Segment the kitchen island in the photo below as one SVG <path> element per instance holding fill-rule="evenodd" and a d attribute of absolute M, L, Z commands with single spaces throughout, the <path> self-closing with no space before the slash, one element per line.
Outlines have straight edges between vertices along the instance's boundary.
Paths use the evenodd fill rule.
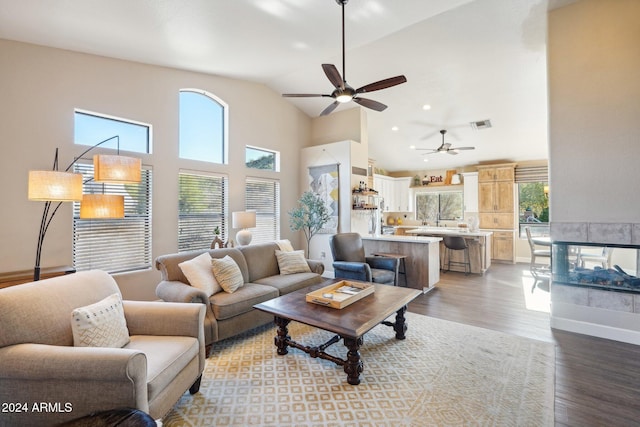
<path fill-rule="evenodd" d="M 491 240 L 492 232 L 484 231 L 480 231 L 472 232 L 467 229 L 459 228 L 429 227 L 419 227 L 414 229 L 406 230 L 405 233 L 417 237 L 422 236 L 439 237 L 441 238 L 448 235 L 455 236 L 459 236 L 464 238 L 469 248 L 469 253 L 471 268 L 471 273 L 484 274 L 491 264 Z M 462 251 L 451 251 L 451 261 L 464 262 L 464 257 Z M 444 261 L 445 251 L 444 244 L 441 240 L 439 253 L 440 259 L 440 264 L 444 265 Z M 451 270 L 464 272 L 464 266 L 457 264 L 451 266 Z"/>
<path fill-rule="evenodd" d="M 421 290 L 425 293 L 431 289 L 439 281 L 440 275 L 440 247 L 441 237 L 436 237 L 385 235 L 363 235 L 362 238 L 366 256 L 373 256 L 374 253 L 391 253 L 405 255 L 404 263 L 406 278 L 407 287 Z"/>

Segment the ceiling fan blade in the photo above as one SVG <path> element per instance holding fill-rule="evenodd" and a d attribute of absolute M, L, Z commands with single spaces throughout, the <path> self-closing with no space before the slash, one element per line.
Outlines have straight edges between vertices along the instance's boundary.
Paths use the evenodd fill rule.
<path fill-rule="evenodd" d="M 451 144 L 449 143 L 443 143 L 441 147 L 440 146 L 441 151 L 447 151 L 451 149 Z"/>
<path fill-rule="evenodd" d="M 454 147 L 456 148 L 451 148 L 451 150 L 473 150 L 476 148 L 474 147 Z"/>
<path fill-rule="evenodd" d="M 456 155 L 460 154 L 454 149 L 450 149 L 452 150 L 447 150 L 446 152 L 451 155 Z"/>
<path fill-rule="evenodd" d="M 282 94 L 283 97 L 331 97 L 330 95 L 322 94 Z"/>
<path fill-rule="evenodd" d="M 356 90 L 357 94 L 376 91 L 404 83 L 407 81 L 406 77 L 403 75 L 401 75 L 371 83 L 360 88 Z"/>
<path fill-rule="evenodd" d="M 322 64 L 322 67 L 329 81 L 333 84 L 335 88 L 344 88 L 344 81 L 336 67 L 332 64 Z"/>
<path fill-rule="evenodd" d="M 353 97 L 353 101 L 367 108 L 374 109 L 372 110 L 378 111 L 382 111 L 386 109 L 387 107 L 386 105 L 376 101 L 370 99 Z"/>
<path fill-rule="evenodd" d="M 337 101 L 335 101 L 327 107 L 321 112 L 320 116 L 324 116 L 329 114 L 335 110 L 339 104 L 339 102 Z"/>

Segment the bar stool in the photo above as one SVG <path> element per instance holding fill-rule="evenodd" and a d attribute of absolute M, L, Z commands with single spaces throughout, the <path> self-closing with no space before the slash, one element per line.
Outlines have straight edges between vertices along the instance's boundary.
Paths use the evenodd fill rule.
<path fill-rule="evenodd" d="M 399 263 L 398 275 L 398 279 L 396 285 L 396 286 L 400 286 L 400 275 L 402 275 L 404 279 L 404 287 L 407 287 L 406 270 L 405 260 L 407 256 L 402 254 L 390 253 L 380 252 L 376 252 L 371 255 L 397 259 Z"/>
<path fill-rule="evenodd" d="M 451 264 L 464 265 L 465 271 L 465 275 L 468 275 L 471 270 L 468 246 L 465 239 L 459 236 L 444 236 L 443 240 L 445 248 L 445 252 L 443 262 L 443 268 L 448 256 L 447 270 L 444 271 L 450 271 Z M 458 250 L 464 250 L 464 262 L 455 261 L 451 261 L 451 251 L 455 251 Z"/>

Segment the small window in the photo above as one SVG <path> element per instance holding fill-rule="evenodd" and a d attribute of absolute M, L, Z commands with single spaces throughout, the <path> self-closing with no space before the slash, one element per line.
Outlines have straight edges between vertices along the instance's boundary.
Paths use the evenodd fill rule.
<path fill-rule="evenodd" d="M 84 111 L 76 110 L 74 116 L 74 130 L 75 144 L 92 146 L 118 135 L 118 139 L 113 139 L 102 144 L 101 147 L 139 153 L 151 153 L 150 140 L 150 125 L 138 123 L 132 121 Z"/>
<path fill-rule="evenodd" d="M 201 173 L 180 171 L 179 176 L 179 199 L 178 248 L 179 252 L 201 249 L 209 249 L 217 231 L 221 240 L 226 241 L 228 201 L 228 181 L 225 176 Z"/>
<path fill-rule="evenodd" d="M 256 169 L 276 171 L 279 171 L 279 153 L 275 151 L 272 151 L 255 147 L 247 146 L 245 152 L 245 159 L 246 167 Z"/>
<path fill-rule="evenodd" d="M 245 190 L 245 210 L 252 210 L 256 211 L 256 228 L 250 230 L 252 234 L 252 243 L 259 243 L 272 241 L 280 239 L 280 185 L 278 180 L 273 180 L 250 177 L 246 179 Z"/>
<path fill-rule="evenodd" d="M 546 182 L 522 182 L 518 184 L 519 204 L 519 234 L 521 238 L 526 238 L 526 234 L 525 227 L 529 227 L 532 236 L 535 237 L 549 235 L 549 202 L 548 195 L 549 187 Z"/>
<path fill-rule="evenodd" d="M 446 221 L 458 220 L 463 217 L 463 192 L 423 192 L 416 194 L 416 219 L 422 221 L 427 221 L 431 223 L 435 223 L 439 221 L 448 220 Z"/>
<path fill-rule="evenodd" d="M 181 90 L 179 97 L 179 158 L 222 164 L 227 164 L 226 134 L 227 106 L 212 95 L 202 91 L 186 90 Z"/>

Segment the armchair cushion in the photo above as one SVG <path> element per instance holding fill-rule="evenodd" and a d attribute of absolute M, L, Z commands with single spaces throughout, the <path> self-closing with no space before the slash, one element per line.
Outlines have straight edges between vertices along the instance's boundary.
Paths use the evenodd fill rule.
<path fill-rule="evenodd" d="M 72 329 L 74 346 L 79 347 L 106 347 L 119 348 L 125 346 L 129 341 L 129 334 L 124 313 L 122 301 L 118 293 L 115 293 L 97 302 L 83 307 L 79 307 L 73 310 L 72 315 Z"/>
<path fill-rule="evenodd" d="M 208 252 L 205 252 L 200 255 L 192 259 L 182 262 L 178 264 L 183 273 L 188 280 L 190 285 L 203 291 L 208 297 L 216 293 L 222 291 L 222 288 L 216 279 L 213 272 L 212 265 L 212 259 Z"/>
<path fill-rule="evenodd" d="M 285 275 L 299 273 L 311 272 L 310 268 L 304 256 L 304 251 L 300 250 L 296 251 L 285 251 L 275 250 L 275 251 L 281 275 Z"/>

